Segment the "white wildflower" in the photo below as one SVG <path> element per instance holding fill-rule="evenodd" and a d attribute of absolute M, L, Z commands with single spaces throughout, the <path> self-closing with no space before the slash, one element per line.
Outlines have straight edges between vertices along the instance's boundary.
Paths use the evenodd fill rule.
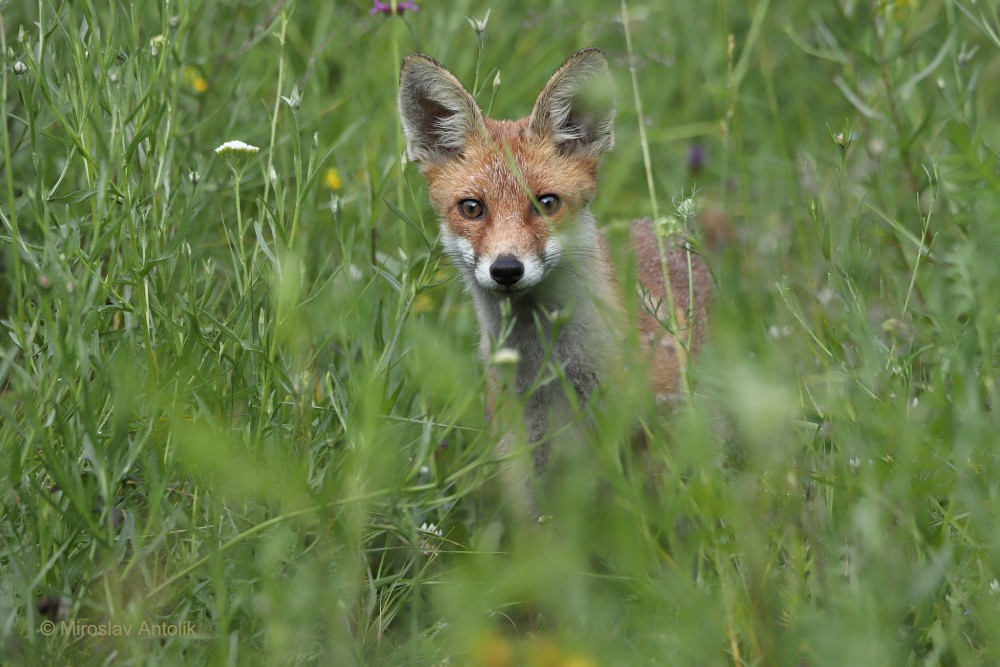
<path fill-rule="evenodd" d="M 572 318 L 572 314 L 571 310 L 567 308 L 557 309 L 552 311 L 548 314 L 550 322 L 557 327 L 563 326 L 569 323 Z"/>
<path fill-rule="evenodd" d="M 13 71 L 17 76 L 21 76 L 27 73 L 28 69 L 25 63 L 19 60 L 13 66 Z"/>
<path fill-rule="evenodd" d="M 780 338 L 788 337 L 791 333 L 791 329 L 788 325 L 781 326 L 773 325 L 768 328 L 768 334 L 770 338 L 776 340 Z"/>
<path fill-rule="evenodd" d="M 436 556 L 440 542 L 443 537 L 443 532 L 436 524 L 424 522 L 418 530 L 426 536 L 420 538 L 420 547 L 422 555 L 427 556 Z"/>
<path fill-rule="evenodd" d="M 238 140 L 232 140 L 224 143 L 216 148 L 215 152 L 226 159 L 238 179 L 247 163 L 250 158 L 259 152 L 260 148 Z"/>
<path fill-rule="evenodd" d="M 422 532 L 438 536 L 439 537 L 443 537 L 443 533 L 441 530 L 436 524 L 424 522 L 421 526 L 420 529 Z"/>
<path fill-rule="evenodd" d="M 512 348 L 500 348 L 492 355 L 491 362 L 493 365 L 502 366 L 516 366 L 520 361 L 520 355 L 518 351 Z"/>
<path fill-rule="evenodd" d="M 167 44 L 167 39 L 165 35 L 159 34 L 161 35 L 157 35 L 150 40 L 149 45 L 153 55 L 156 56 L 161 48 L 164 48 Z"/>
<path fill-rule="evenodd" d="M 253 155 L 259 152 L 259 147 L 253 146 L 239 140 L 232 140 L 224 143 L 217 147 L 215 151 L 218 155 L 223 156 L 234 154 Z"/>

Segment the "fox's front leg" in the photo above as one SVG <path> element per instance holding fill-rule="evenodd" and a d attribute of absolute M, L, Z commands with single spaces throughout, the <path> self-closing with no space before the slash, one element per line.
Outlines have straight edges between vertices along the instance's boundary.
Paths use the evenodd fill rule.
<path fill-rule="evenodd" d="M 500 436 L 495 449 L 500 465 L 499 472 L 506 502 L 518 523 L 536 524 L 541 516 L 538 499 L 537 480 L 534 457 L 527 451 L 528 447 L 520 444 L 524 442 L 524 438 L 513 432 L 508 431 Z"/>

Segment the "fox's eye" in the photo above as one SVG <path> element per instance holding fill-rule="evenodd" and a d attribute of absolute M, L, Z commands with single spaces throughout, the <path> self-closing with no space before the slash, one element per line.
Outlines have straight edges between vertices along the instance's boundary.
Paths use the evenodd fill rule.
<path fill-rule="evenodd" d="M 536 213 L 543 213 L 546 215 L 551 215 L 555 213 L 560 209 L 561 201 L 557 195 L 551 194 L 546 194 L 538 197 L 537 198 L 538 205 L 532 204 L 532 210 Z"/>
<path fill-rule="evenodd" d="M 460 214 L 465 218 L 472 220 L 481 218 L 484 213 L 484 206 L 480 201 L 473 199 L 464 199 L 459 202 L 457 206 Z"/>

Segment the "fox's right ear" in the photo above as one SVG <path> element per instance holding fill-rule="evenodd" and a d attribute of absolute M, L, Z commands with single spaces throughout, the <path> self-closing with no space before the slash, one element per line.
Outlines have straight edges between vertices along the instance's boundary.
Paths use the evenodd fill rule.
<path fill-rule="evenodd" d="M 473 98 L 453 75 L 436 61 L 422 54 L 413 54 L 405 58 L 402 65 L 398 101 L 399 110 L 407 145 L 408 160 L 428 164 L 454 157 L 460 153 L 470 137 L 481 132 L 483 127 L 482 113 Z"/>

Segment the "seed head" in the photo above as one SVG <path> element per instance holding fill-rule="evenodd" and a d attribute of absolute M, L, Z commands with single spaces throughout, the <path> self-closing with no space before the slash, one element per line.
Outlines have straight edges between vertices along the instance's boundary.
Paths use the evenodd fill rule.
<path fill-rule="evenodd" d="M 687 197 L 676 204 L 676 209 L 677 215 L 684 224 L 690 225 L 696 221 L 698 210 L 697 203 L 693 197 Z"/>
<path fill-rule="evenodd" d="M 856 137 L 856 136 L 849 125 L 843 130 L 835 132 L 831 131 L 831 137 L 834 143 L 843 156 L 846 152 Z"/>
<path fill-rule="evenodd" d="M 665 215 L 654 220 L 654 232 L 661 238 L 669 238 L 677 235 L 682 231 L 683 225 L 681 221 L 676 217 L 672 215 Z"/>
<path fill-rule="evenodd" d="M 469 24 L 475 30 L 477 37 L 481 38 L 485 31 L 490 17 L 491 9 L 488 9 L 486 13 L 482 19 L 478 19 L 466 17 Z"/>
<path fill-rule="evenodd" d="M 297 113 L 301 104 L 301 97 L 296 84 L 293 88 L 292 91 L 288 97 L 281 96 L 281 98 L 289 107 L 293 113 Z"/>

